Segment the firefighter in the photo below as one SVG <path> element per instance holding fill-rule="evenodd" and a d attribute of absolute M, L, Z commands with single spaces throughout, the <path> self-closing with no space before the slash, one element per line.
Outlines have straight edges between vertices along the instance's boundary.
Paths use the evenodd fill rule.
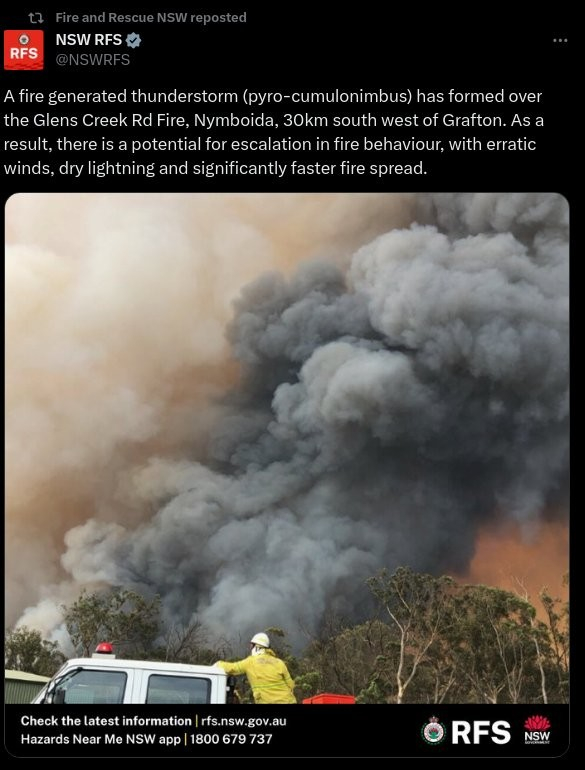
<path fill-rule="evenodd" d="M 223 668 L 228 675 L 246 675 L 253 693 L 255 704 L 287 704 L 296 703 L 294 692 L 294 683 L 285 663 L 275 655 L 274 651 L 270 647 L 270 641 L 268 635 L 264 633 L 256 633 L 250 641 L 250 655 L 242 660 L 234 662 L 218 661 L 214 665 Z"/>

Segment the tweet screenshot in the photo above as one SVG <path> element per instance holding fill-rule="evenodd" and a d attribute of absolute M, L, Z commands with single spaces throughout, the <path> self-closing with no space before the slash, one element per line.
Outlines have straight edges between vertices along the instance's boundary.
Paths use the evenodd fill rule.
<path fill-rule="evenodd" d="M 165 5 L 149 10 L 94 3 L 4 8 L 1 137 L 5 257 L 5 754 L 9 759 L 46 758 L 565 758 L 570 751 L 569 504 L 569 260 L 577 238 L 570 224 L 577 146 L 571 27 L 559 14 L 531 32 L 491 14 L 460 19 L 447 9 L 384 9 L 373 3 L 327 9 L 305 2 L 279 7 L 249 2 Z"/>

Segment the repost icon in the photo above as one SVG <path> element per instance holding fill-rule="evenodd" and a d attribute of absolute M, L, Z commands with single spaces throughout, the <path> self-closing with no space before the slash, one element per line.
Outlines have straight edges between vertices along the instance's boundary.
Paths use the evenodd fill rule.
<path fill-rule="evenodd" d="M 140 35 L 136 33 L 129 33 L 126 38 L 126 42 L 127 46 L 131 48 L 135 48 L 139 47 L 142 41 Z"/>

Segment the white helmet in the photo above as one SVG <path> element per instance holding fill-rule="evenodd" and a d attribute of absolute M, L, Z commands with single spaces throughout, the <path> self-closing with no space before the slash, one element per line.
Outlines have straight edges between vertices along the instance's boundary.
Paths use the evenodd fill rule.
<path fill-rule="evenodd" d="M 261 632 L 254 635 L 250 641 L 250 643 L 261 647 L 270 648 L 270 641 L 268 635 L 265 633 Z"/>

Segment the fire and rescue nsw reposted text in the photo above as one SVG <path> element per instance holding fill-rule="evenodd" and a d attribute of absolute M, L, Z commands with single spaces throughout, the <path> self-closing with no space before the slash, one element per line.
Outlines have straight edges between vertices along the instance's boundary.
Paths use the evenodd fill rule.
<path fill-rule="evenodd" d="M 262 753 L 263 748 L 273 748 L 278 742 L 278 733 L 284 733 L 287 726 L 287 717 L 283 715 L 250 716 L 246 714 L 237 716 L 219 716 L 194 712 L 189 715 L 170 714 L 153 716 L 144 716 L 136 713 L 109 715 L 99 715 L 83 713 L 42 715 L 22 714 L 19 720 L 20 733 L 19 738 L 20 756 L 43 754 L 58 755 L 60 747 L 64 754 L 85 754 L 84 746 L 93 757 L 100 754 L 98 747 L 107 753 L 127 747 L 134 753 L 141 747 L 158 748 L 157 754 L 199 754 L 206 748 L 210 749 L 209 754 L 216 753 L 212 747 L 247 747 L 251 753 Z M 54 749 L 47 752 L 49 745 Z M 16 750 L 13 743 L 11 749 Z"/>

